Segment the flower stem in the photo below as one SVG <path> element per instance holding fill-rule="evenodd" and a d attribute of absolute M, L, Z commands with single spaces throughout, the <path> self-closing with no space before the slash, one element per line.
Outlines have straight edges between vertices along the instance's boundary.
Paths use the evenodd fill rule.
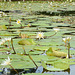
<path fill-rule="evenodd" d="M 16 70 L 9 64 L 9 65 L 18 75 L 20 74 L 16 71 L 18 70 Z"/>
<path fill-rule="evenodd" d="M 70 43 L 68 43 L 68 58 L 70 58 Z"/>
<path fill-rule="evenodd" d="M 15 55 L 16 53 L 16 52 L 13 45 L 13 39 L 11 39 L 11 42 L 12 48 L 14 52 Z"/>
<path fill-rule="evenodd" d="M 24 51 L 24 55 L 26 55 L 26 52 L 24 46 L 22 46 L 22 47 Z"/>
<path fill-rule="evenodd" d="M 10 42 L 8 40 L 8 45 L 10 49 Z"/>
<path fill-rule="evenodd" d="M 65 48 L 67 51 L 67 43 L 65 41 Z"/>
<path fill-rule="evenodd" d="M 21 27 L 22 29 L 22 24 L 20 22 Z"/>
<path fill-rule="evenodd" d="M 30 55 L 29 53 L 29 57 L 35 65 L 36 67 L 37 69 L 38 67 L 37 65 Z"/>
<path fill-rule="evenodd" d="M 56 32 L 52 35 L 48 37 L 51 37 L 57 34 Z"/>

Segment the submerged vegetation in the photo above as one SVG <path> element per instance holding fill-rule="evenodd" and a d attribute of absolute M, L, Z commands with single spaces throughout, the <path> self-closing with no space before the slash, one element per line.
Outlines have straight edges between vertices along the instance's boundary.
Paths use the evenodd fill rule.
<path fill-rule="evenodd" d="M 51 72 L 56 72 L 67 71 L 69 70 L 71 65 L 73 65 L 75 66 L 75 29 L 75 14 L 74 10 L 75 6 L 75 2 L 73 2 L 70 0 L 70 2 L 66 1 L 65 2 L 61 1 L 43 1 L 45 2 L 39 1 L 29 1 L 21 2 L 23 1 L 13 2 L 0 2 L 0 65 L 0 70 L 1 74 L 3 73 L 13 75 L 17 74 L 18 75 L 47 75 L 46 71 Z M 41 67 L 43 70 L 43 72 L 41 68 L 40 71 L 37 70 Z M 53 73 L 49 73 L 49 75 L 54 75 Z M 5 71 L 4 73 L 4 69 L 6 69 Z M 10 70 L 10 71 L 8 70 L 9 68 Z M 32 71 L 32 72 L 30 71 L 31 69 Z M 3 63 L 1 62 L 4 61 Z M 19 70 L 20 68 L 20 72 Z"/>

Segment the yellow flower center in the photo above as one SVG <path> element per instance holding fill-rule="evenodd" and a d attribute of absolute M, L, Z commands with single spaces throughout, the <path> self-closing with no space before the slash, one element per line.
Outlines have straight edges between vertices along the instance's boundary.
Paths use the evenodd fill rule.
<path fill-rule="evenodd" d="M 7 65 L 11 64 L 9 63 L 11 62 L 6 62 Z"/>
<path fill-rule="evenodd" d="M 42 34 L 39 34 L 39 37 L 42 37 Z"/>
<path fill-rule="evenodd" d="M 16 22 L 19 24 L 22 22 L 18 21 Z"/>

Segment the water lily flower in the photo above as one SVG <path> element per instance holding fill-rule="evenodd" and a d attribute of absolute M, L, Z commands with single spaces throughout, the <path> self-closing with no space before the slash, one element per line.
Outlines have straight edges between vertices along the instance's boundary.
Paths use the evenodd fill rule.
<path fill-rule="evenodd" d="M 66 38 L 68 42 L 71 40 L 71 37 L 68 37 Z"/>
<path fill-rule="evenodd" d="M 10 62 L 10 58 L 8 57 L 8 59 L 4 59 L 6 60 L 2 62 L 4 63 L 0 64 L 5 66 L 6 65 L 10 65 L 11 63 Z"/>
<path fill-rule="evenodd" d="M 65 38 L 63 38 L 63 40 L 66 44 L 67 39 Z"/>
<path fill-rule="evenodd" d="M 58 28 L 53 28 L 54 31 L 57 32 L 61 29 Z"/>
<path fill-rule="evenodd" d="M 44 39 L 44 33 L 42 32 L 38 32 L 37 35 L 37 39 L 38 37 L 40 41 L 41 38 Z"/>
<path fill-rule="evenodd" d="M 16 70 L 11 66 L 11 62 L 9 56 L 8 59 L 4 59 L 6 60 L 2 62 L 4 63 L 0 64 L 5 66 L 8 65 L 19 75 L 20 74 L 16 71 L 18 70 Z"/>
<path fill-rule="evenodd" d="M 21 22 L 22 21 L 18 19 L 17 22 L 17 24 L 20 24 Z"/>
<path fill-rule="evenodd" d="M 11 36 L 10 38 L 6 38 L 6 41 L 11 41 Z"/>
<path fill-rule="evenodd" d="M 21 29 L 22 27 L 21 20 L 18 19 L 17 21 L 18 22 L 16 23 L 21 25 Z"/>

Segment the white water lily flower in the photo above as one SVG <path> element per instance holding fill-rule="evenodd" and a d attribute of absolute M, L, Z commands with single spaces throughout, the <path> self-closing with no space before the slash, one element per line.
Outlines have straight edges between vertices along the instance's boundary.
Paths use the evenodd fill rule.
<path fill-rule="evenodd" d="M 59 28 L 54 28 L 52 29 L 56 32 L 60 30 Z"/>
<path fill-rule="evenodd" d="M 17 24 L 20 24 L 21 22 L 22 21 L 18 19 L 17 22 Z"/>
<path fill-rule="evenodd" d="M 6 42 L 7 41 L 11 41 L 11 38 L 4 38 Z"/>
<path fill-rule="evenodd" d="M 41 37 L 43 40 L 44 36 L 44 33 L 42 32 L 38 32 L 37 35 L 37 39 L 38 37 L 40 41 Z"/>
<path fill-rule="evenodd" d="M 71 40 L 71 37 L 69 37 L 65 38 L 69 41 Z"/>
<path fill-rule="evenodd" d="M 11 41 L 11 38 L 7 38 L 7 41 Z"/>
<path fill-rule="evenodd" d="M 68 40 L 65 38 L 63 38 L 63 41 L 66 42 Z"/>
<path fill-rule="evenodd" d="M 0 64 L 5 66 L 6 65 L 10 65 L 11 63 L 10 62 L 10 58 L 8 57 L 8 59 L 4 59 L 6 60 L 2 62 L 4 63 Z"/>

